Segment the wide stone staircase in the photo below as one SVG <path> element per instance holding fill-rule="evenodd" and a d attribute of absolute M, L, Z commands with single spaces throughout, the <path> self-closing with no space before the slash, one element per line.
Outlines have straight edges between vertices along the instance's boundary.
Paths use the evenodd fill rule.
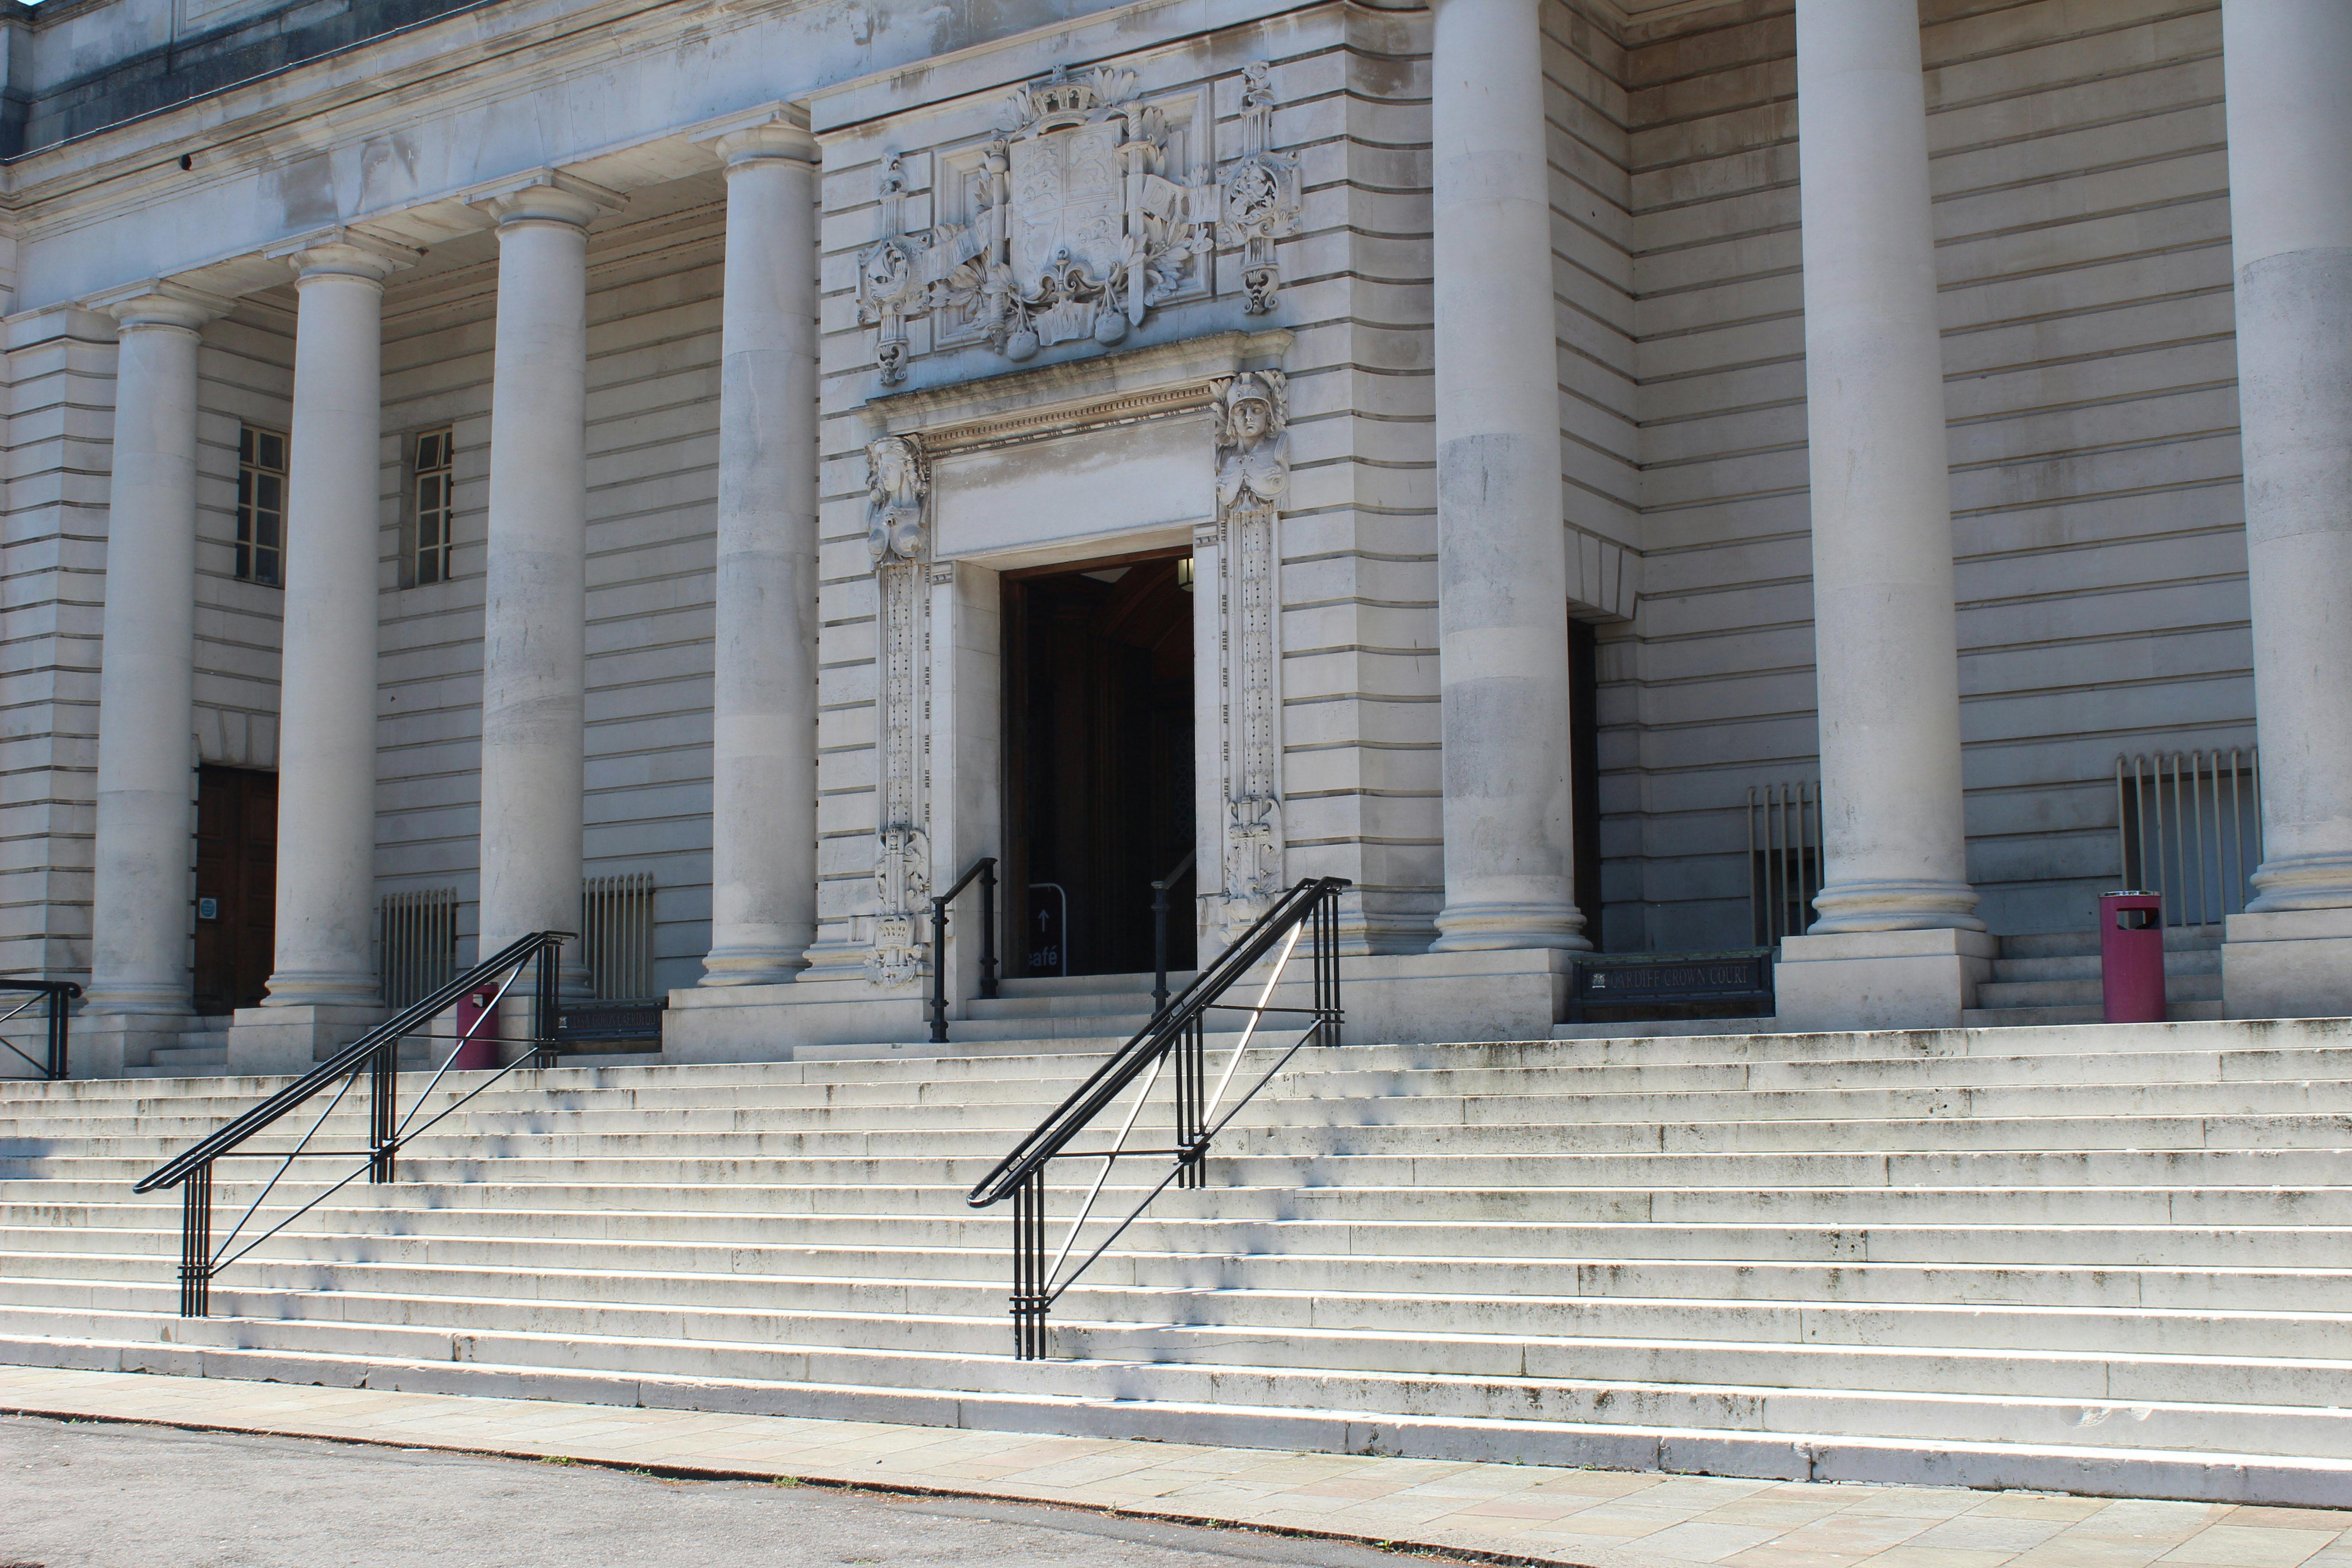
<path fill-rule="evenodd" d="M 1906 1480 L 2346 1506 L 2352 1489 L 2352 1022 L 2326 1021 L 1353 1047 L 1303 1051 L 1219 1142 L 1202 1191 L 1169 1190 L 1055 1308 L 1049 1360 L 1014 1361 L 1007 1319 L 1009 1209 L 970 1210 L 963 1192 L 1100 1058 L 1001 1040 L 972 1054 L 518 1071 L 404 1150 L 396 1184 L 345 1185 L 216 1280 L 210 1319 L 176 1318 L 177 1194 L 133 1195 L 132 1181 L 284 1080 L 220 1078 L 0 1085 L 0 1360 L 55 1365 L 1241 1444 L 1792 1478 Z M 299 1164 L 262 1203 L 246 1234 L 272 1226 L 352 1167 L 322 1159 Z M 255 1159 L 220 1167 L 214 1234 L 222 1238 L 277 1165 Z M 1068 1215 L 1097 1164 L 1059 1164 L 1051 1212 Z M 338 1110 L 321 1139 L 349 1150 L 363 1141 L 359 1110 Z M 1160 1173 L 1142 1162 L 1116 1173 L 1106 1213 Z"/>

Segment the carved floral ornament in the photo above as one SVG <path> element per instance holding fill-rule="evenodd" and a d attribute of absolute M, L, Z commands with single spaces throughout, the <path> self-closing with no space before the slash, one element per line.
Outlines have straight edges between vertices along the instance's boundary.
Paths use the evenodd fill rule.
<path fill-rule="evenodd" d="M 1106 66 L 1075 77 L 1065 68 L 1011 94 L 999 118 L 999 133 L 979 146 L 972 221 L 908 234 L 901 216 L 908 178 L 899 158 L 891 158 L 880 186 L 887 237 L 860 255 L 859 319 L 877 329 L 877 358 L 886 384 L 904 380 L 909 351 L 907 322 L 929 316 L 940 343 L 984 342 L 1013 362 L 1027 361 L 1045 346 L 1089 337 L 1106 345 L 1118 343 L 1158 303 L 1202 285 L 1204 258 L 1219 248 L 1241 250 L 1245 313 L 1267 311 L 1280 285 L 1274 241 L 1299 227 L 1301 201 L 1297 163 L 1269 148 L 1274 96 L 1265 63 L 1244 68 L 1240 153 L 1217 178 L 1210 167 L 1178 168 L 1166 112 L 1137 97 L 1137 73 Z"/>
<path fill-rule="evenodd" d="M 881 823 L 877 835 L 875 875 L 877 912 L 866 967 L 869 980 L 883 985 L 907 984 L 919 976 L 927 961 L 918 919 L 929 889 L 930 632 L 926 570 L 926 510 L 930 487 L 929 462 L 918 438 L 886 435 L 866 448 L 868 548 L 878 583 L 878 759 Z"/>

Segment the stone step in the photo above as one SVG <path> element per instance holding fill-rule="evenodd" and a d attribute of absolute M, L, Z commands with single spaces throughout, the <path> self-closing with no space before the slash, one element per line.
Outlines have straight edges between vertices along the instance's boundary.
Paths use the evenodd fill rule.
<path fill-rule="evenodd" d="M 1898 1116 L 1862 1119 L 1591 1121 L 1550 1124 L 1537 1119 L 1446 1127 L 1443 1147 L 1462 1153 L 1579 1152 L 1586 1154 L 1661 1152 L 1920 1153 L 1978 1151 L 2061 1152 L 2114 1149 L 2336 1149 L 2352 1121 L 2342 1113 L 2317 1111 L 2306 1114 L 2155 1115 Z M 743 1135 L 757 1140 L 751 1152 L 775 1157 L 887 1155 L 917 1152 L 997 1158 L 1011 1145 L 1011 1130 L 941 1128 L 862 1130 L 853 1124 Z M 1329 1117 L 1306 1126 L 1235 1122 L 1218 1136 L 1219 1152 L 1421 1154 L 1433 1148 L 1432 1123 L 1417 1121 L 1346 1125 Z M 37 1142 L 31 1158 L 63 1142 Z"/>
<path fill-rule="evenodd" d="M 1229 1360 L 1235 1329 L 1350 1336 L 1439 1336 L 1457 1349 L 1455 1370 L 1494 1370 L 1494 1359 L 1524 1354 L 1531 1342 L 1555 1339 L 1787 1343 L 1816 1348 L 2011 1350 L 2022 1340 L 2054 1352 L 2231 1359 L 2252 1339 L 2268 1357 L 2339 1362 L 2352 1358 L 2352 1321 L 2333 1310 L 1877 1301 L 1472 1293 L 1440 1279 L 1441 1290 L 1414 1290 L 1397 1280 L 1370 1289 L 1286 1289 L 1272 1280 L 1236 1285 L 1133 1284 L 1089 1278 L 1056 1303 L 1065 1321 L 1092 1323 L 1097 1355 L 1124 1325 L 1149 1325 L 1165 1352 L 1190 1330 L 1214 1342 L 1180 1359 Z M 256 1260 L 233 1267 L 214 1286 L 220 1316 L 551 1329 L 555 1312 L 570 1313 L 584 1332 L 638 1333 L 649 1315 L 687 1313 L 684 1337 L 755 1338 L 746 1324 L 795 1342 L 862 1343 L 861 1320 L 893 1318 L 906 1343 L 985 1351 L 998 1331 L 1006 1294 L 1003 1281 L 782 1274 L 706 1274 L 388 1262 Z M 26 1307 L 170 1314 L 175 1308 L 176 1282 L 157 1277 L 151 1258 L 30 1254 L 12 1256 L 54 1266 L 12 1275 L 11 1300 Z M 1391 1351 L 1390 1371 L 1414 1364 L 1409 1347 Z M 85 1266 L 72 1277 L 55 1271 L 69 1256 Z"/>
<path fill-rule="evenodd" d="M 2086 1004 L 1968 1009 L 1962 1015 L 1964 1026 L 1990 1028 L 2038 1024 L 2072 1025 L 2102 1025 L 2105 1021 L 2104 1002 L 2095 999 Z M 2200 1001 L 2168 1001 L 2167 1013 L 2172 1022 L 2219 1021 L 2225 1017 L 2225 1005 L 2218 998 Z"/>
<path fill-rule="evenodd" d="M 1140 1252 L 1114 1248 L 1080 1281 L 1079 1290 L 1133 1286 L 1165 1291 L 1452 1292 L 1464 1297 L 1641 1297 L 1703 1302 L 1886 1303 L 1945 1306 L 2164 1309 L 2227 1311 L 2337 1312 L 2352 1282 L 2352 1268 L 2200 1268 L 2126 1264 L 1916 1263 L 1613 1257 L 1591 1258 L 1443 1258 L 1318 1253 L 1302 1247 L 1278 1254 Z M 523 1282 L 537 1279 L 686 1280 L 677 1289 L 731 1289 L 747 1278 L 772 1297 L 789 1282 L 892 1289 L 961 1282 L 990 1292 L 991 1310 L 1003 1304 L 1007 1263 L 1001 1250 L 766 1242 L 547 1238 L 512 1235 L 404 1235 L 358 1230 L 280 1236 L 257 1248 L 238 1277 L 289 1288 L 331 1289 L 345 1266 L 496 1270 Z M 13 1277 L 152 1284 L 172 1278 L 180 1247 L 176 1230 L 0 1230 L 0 1272 Z M 1631 1247 L 1642 1240 L 1637 1227 L 1620 1227 Z"/>
<path fill-rule="evenodd" d="M 2088 955 L 2048 958 L 2001 958 L 1991 961 L 1992 978 L 1997 982 L 2084 981 L 2098 984 L 2105 970 L 2096 953 Z M 2166 965 L 2167 983 L 2181 978 L 2219 975 L 2221 972 L 2219 948 L 2168 952 Z"/>
<path fill-rule="evenodd" d="M 2041 1024 L 1977 1030 L 1877 1031 L 1854 1034 L 1715 1033 L 1689 1037 L 1616 1033 L 1576 1040 L 1336 1047 L 1332 1057 L 1369 1069 L 1402 1070 L 1433 1064 L 1502 1067 L 1578 1063 L 1838 1060 L 1953 1056 L 2093 1055 L 2221 1048 L 2221 1041 L 2288 1048 L 2352 1042 L 2352 1020 L 2292 1020 L 2268 1024 L 2116 1025 L 2090 1029 Z M 910 1073 L 927 1081 L 1082 1075 L 1087 1067 L 1063 1055 L 1010 1050 L 941 1056 L 924 1047 L 920 1055 L 678 1068 L 657 1065 L 517 1069 L 482 1097 L 530 1099 L 609 1090 L 636 1092 L 662 1084 L 691 1084 L 697 1093 L 765 1083 L 903 1081 Z M 122 1102 L 144 1109 L 191 1099 L 216 1102 L 225 1116 L 243 1110 L 291 1079 L 250 1076 L 169 1081 L 76 1080 L 61 1084 L 0 1079 L 0 1105 Z M 452 1072 L 443 1079 L 445 1088 L 472 1089 L 479 1079 Z M 840 1050 L 869 1053 L 891 1047 L 844 1047 Z M 404 1073 L 404 1095 L 414 1078 Z"/>
<path fill-rule="evenodd" d="M 1438 1186 L 1421 1183 L 1397 1186 L 1169 1189 L 1153 1205 L 1154 1215 L 1234 1223 L 1318 1220 L 1339 1223 L 1574 1224 L 1603 1220 L 1723 1221 L 1737 1214 L 1760 1220 L 1832 1224 L 2326 1225 L 2352 1224 L 2352 1186 L 1792 1187 L 1758 1191 L 1732 1188 Z M 457 1163 L 444 1181 L 429 1170 L 400 1184 L 380 1205 L 551 1203 L 581 1205 L 597 1199 L 681 1208 L 728 1206 L 771 1216 L 961 1216 L 971 1214 L 962 1185 L 801 1184 L 709 1178 L 687 1161 L 649 1161 L 646 1184 L 634 1188 L 567 1177 L 568 1162 Z M 102 1203 L 120 1180 L 57 1181 L 29 1197 L 29 1205 Z M 267 1214 L 281 1214 L 331 1189 L 327 1180 L 297 1176 L 279 1183 Z M 1103 1194 L 1105 1206 L 1139 1201 L 1155 1177 L 1156 1167 L 1120 1172 Z M 241 1208 L 262 1194 L 262 1179 L 215 1179 L 215 1211 Z M 1048 1194 L 1073 1203 L 1087 1191 L 1073 1170 Z"/>
<path fill-rule="evenodd" d="M 222 1272 L 210 1320 L 176 1318 L 177 1194 L 132 1194 L 130 1183 L 286 1079 L 0 1085 L 0 1359 L 1078 1431 L 1096 1424 L 1220 1440 L 1663 1463 L 1671 1433 L 1676 1469 L 1822 1460 L 1843 1443 L 1918 1468 L 1979 1445 L 2057 1486 L 2189 1486 L 2174 1455 L 2239 1453 L 2290 1501 L 2351 1493 L 2352 1372 L 2352 1023 L 2053 1026 L 2045 1007 L 2017 1028 L 1796 1036 L 1763 1032 L 1317 1049 L 1294 1061 L 1217 1142 L 1202 1189 L 1165 1191 L 1057 1305 L 1045 1363 L 1008 1356 L 1009 1205 L 975 1212 L 965 1190 L 1100 1059 L 1069 1048 L 1137 1007 L 1146 978 L 1011 992 L 1002 1016 L 965 1021 L 1028 1037 L 725 1067 L 583 1066 L 512 1072 L 404 1149 L 399 1181 L 329 1189 L 357 1157 L 299 1162 L 247 1224 L 257 1237 L 310 1196 L 321 1201 Z M 262 1159 L 223 1164 L 214 1197 L 217 1240 L 276 1169 Z M 1141 1159 L 1114 1172 L 1093 1237 L 1147 1191 L 1161 1165 Z M 1056 1227 L 1077 1211 L 1092 1168 L 1057 1166 L 1046 1207 Z M 422 1119 L 486 1080 L 401 1080 Z M 356 1148 L 365 1122 L 347 1106 L 320 1138 Z M 2072 985 L 2063 971 L 2007 984 Z"/>
<path fill-rule="evenodd" d="M 1465 1227 L 1424 1222 L 1257 1221 L 1160 1215 L 1148 1211 L 1121 1239 L 1140 1251 L 1171 1255 L 1348 1254 L 1351 1247 L 1366 1257 L 1507 1261 L 1529 1257 L 1579 1258 L 1604 1266 L 1629 1259 L 1994 1266 L 2109 1268 L 2352 1268 L 2352 1226 L 1886 1223 L 1860 1233 L 1834 1224 L 1784 1222 L 1610 1221 Z M 529 1234 L 585 1247 L 614 1242 L 887 1249 L 900 1257 L 972 1249 L 1003 1259 L 1010 1226 L 1001 1208 L 978 1216 L 775 1215 L 721 1208 L 673 1210 L 496 1206 L 397 1211 L 331 1204 L 316 1210 L 286 1236 L 379 1234 L 413 1239 L 493 1240 L 507 1234 Z M 165 1253 L 177 1251 L 177 1207 L 159 1205 L 126 1214 L 106 1205 L 19 1206 L 0 1228 L 0 1246 L 31 1251 L 48 1242 L 71 1251 L 89 1245 L 80 1238 L 140 1234 L 173 1237 Z M 227 1221 L 216 1217 L 215 1231 L 225 1240 Z"/>
<path fill-rule="evenodd" d="M 1978 1486 L 2339 1506 L 2352 1496 L 2352 1464 L 2332 1458 L 2188 1447 L 2088 1448 L 2063 1424 L 2101 1427 L 2120 1407 L 2053 1405 L 2031 1425 L 2056 1435 L 2041 1442 L 2014 1430 L 1979 1441 L 1801 1432 L 1780 1426 L 1752 1430 L 1601 1419 L 1565 1421 L 1409 1412 L 1367 1421 L 1357 1409 L 1247 1405 L 1231 1396 L 1201 1403 L 1132 1395 L 1099 1400 L 1035 1393 L 927 1394 L 795 1380 L 725 1382 L 471 1363 L 316 1356 L 291 1360 L 276 1352 L 217 1349 L 163 1350 L 143 1342 L 25 1340 L 0 1345 L 0 1360 L 257 1379 L 299 1375 L 318 1384 L 643 1405 L 649 1407 L 716 1407 L 771 1415 L 970 1426 L 993 1430 L 1133 1437 L 1353 1452 L 1373 1444 L 1380 1452 L 1446 1460 L 1675 1471 L 1755 1477 L 1912 1482 L 1924 1474 Z M 1982 1401 L 1927 1399 L 1880 1414 L 1882 1426 L 1906 1418 L 1986 1427 Z M 2236 1408 L 2229 1431 L 2254 1436 L 2268 1412 Z M 1605 1389 L 1591 1403 L 1605 1413 L 1619 1403 Z"/>
<path fill-rule="evenodd" d="M 2352 1447 L 2352 1412 L 2317 1403 L 2345 1374 L 2340 1363 L 2019 1354 L 1688 1343 L 1654 1345 L 1601 1341 L 1552 1342 L 1506 1373 L 1427 1365 L 1454 1359 L 1453 1342 L 1435 1342 L 1412 1372 L 1313 1365 L 1363 1344 L 1362 1335 L 1286 1333 L 1307 1356 L 1307 1364 L 1264 1364 L 1265 1335 L 1223 1335 L 1235 1360 L 1150 1363 L 1150 1399 L 1478 1418 L 1510 1408 L 1520 1420 L 1571 1422 L 1601 1418 L 1643 1425 L 1740 1430 L 1788 1425 L 1858 1436 L 1937 1431 L 1946 1441 L 2080 1442 L 2088 1422 L 2109 1450 L 2210 1444 L 2283 1456 L 2335 1458 Z M 709 1383 L 797 1382 L 871 1391 L 865 1414 L 877 1419 L 896 1396 L 1030 1394 L 1095 1400 L 1136 1397 L 1136 1362 L 1087 1355 L 1102 1337 L 1141 1338 L 1133 1327 L 1063 1321 L 1052 1329 L 1048 1360 L 1023 1363 L 998 1353 L 761 1341 L 679 1340 L 666 1332 L 640 1335 L 226 1318 L 190 1321 L 142 1314 L 0 1308 L 0 1331 L 12 1359 L 33 1360 L 44 1341 L 89 1364 L 111 1343 L 160 1370 L 224 1352 L 223 1364 L 276 1363 L 279 1379 L 328 1382 L 327 1358 L 621 1373 L 630 1378 L 700 1376 Z M 2175 1398 L 2162 1390 L 2222 1385 L 2234 1374 L 2253 1385 L 2314 1396 L 2312 1403 L 2266 1405 L 2257 1396 Z M 1843 1381 L 1900 1371 L 1931 1382 L 1995 1387 L 1883 1388 Z M 1776 1368 L 1770 1383 L 1700 1378 L 1707 1369 L 1759 1370 Z M 173 1323 L 173 1343 L 152 1346 L 152 1328 Z"/>
<path fill-rule="evenodd" d="M 1565 1377 L 1670 1384 L 1749 1382 L 1886 1393 L 2168 1400 L 2332 1408 L 2352 1398 L 2342 1321 L 2326 1314 L 2126 1313 L 2078 1309 L 1951 1310 L 1920 1307 L 1510 1299 L 1161 1292 L 1105 1289 L 1066 1296 L 1056 1310 L 1064 1356 L 1202 1369 L 1261 1365 L 1276 1334 L 1286 1368 L 1338 1373 L 1420 1372 L 1459 1377 Z M 0 1333 L 44 1333 L 65 1313 L 175 1322 L 177 1342 L 396 1354 L 416 1337 L 556 1336 L 542 1352 L 560 1356 L 562 1340 L 666 1340 L 670 1353 L 638 1357 L 641 1370 L 686 1372 L 706 1344 L 759 1347 L 765 1357 L 919 1355 L 969 1358 L 961 1375 L 995 1387 L 1006 1374 L 988 1363 L 1008 1333 L 1002 1292 L 961 1284 L 908 1293 L 804 1290 L 787 1310 L 741 1291 L 738 1301 L 562 1296 L 380 1293 L 362 1269 L 350 1286 L 325 1292 L 216 1281 L 210 1321 L 173 1319 L 177 1288 L 26 1279 L 0 1310 Z M 2252 1334 L 2268 1352 L 2253 1363 L 2235 1352 Z M 739 1351 L 734 1371 L 771 1376 Z M 2021 1332 L 2042 1348 L 2018 1351 Z"/>
<path fill-rule="evenodd" d="M 2102 983 L 2095 977 L 2086 980 L 2046 980 L 2006 981 L 1998 977 L 1978 986 L 1976 1002 L 1980 1008 L 2100 1005 L 2104 996 Z M 2168 974 L 2166 984 L 2167 1004 L 2221 1001 L 2221 977 L 2218 971 L 2206 974 Z"/>
<path fill-rule="evenodd" d="M 1219 1143 L 1207 1159 L 1210 1186 L 1274 1190 L 1406 1185 L 1565 1189 L 1639 1185 L 1675 1189 L 1783 1187 L 1897 1188 L 1922 1186 L 2325 1186 L 2346 1174 L 2335 1149 L 2181 1149 L 2037 1150 L 1675 1152 L 1671 1151 L 1359 1152 L 1308 1145 L 1286 1151 Z M 935 1140 L 910 1140 L 898 1152 L 837 1154 L 730 1152 L 723 1140 L 627 1139 L 582 1140 L 573 1153 L 548 1147 L 574 1140 L 517 1139 L 510 1153 L 496 1139 L 435 1135 L 403 1147 L 399 1179 L 408 1184 L 535 1180 L 539 1172 L 561 1171 L 576 1184 L 641 1186 L 702 1166 L 738 1181 L 845 1187 L 877 1184 L 969 1188 L 992 1169 L 1002 1150 L 972 1135 L 966 1153 L 940 1150 Z M 0 1157 L 0 1173 L 47 1184 L 11 1192 L 9 1202 L 132 1181 L 160 1163 L 162 1152 L 107 1149 L 142 1140 L 80 1142 L 72 1154 Z M 279 1182 L 288 1192 L 321 1185 L 341 1167 L 323 1158 Z M 215 1190 L 221 1194 L 255 1184 L 268 1173 L 222 1167 Z M 1137 1160 L 1132 1171 L 1157 1173 L 1165 1162 Z"/>
<path fill-rule="evenodd" d="M 2096 929 L 2074 932 L 2002 936 L 2000 942 L 2002 958 L 2030 959 L 2050 957 L 2096 957 L 2101 949 L 2100 937 Z M 2173 954 L 2220 952 L 2224 928 L 2215 924 L 2200 926 L 2168 925 L 2165 930 L 2165 945 L 2168 963 Z"/>

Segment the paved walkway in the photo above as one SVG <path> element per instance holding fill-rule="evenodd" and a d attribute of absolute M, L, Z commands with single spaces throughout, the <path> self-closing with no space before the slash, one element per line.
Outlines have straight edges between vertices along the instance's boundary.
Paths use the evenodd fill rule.
<path fill-rule="evenodd" d="M 1070 1506 L 1189 1523 L 1241 1525 L 1512 1563 L 1608 1568 L 2352 1568 L 2352 1512 L 1869 1486 L 1771 1482 L 1073 1438 L 923 1427 L 0 1366 L 0 1413 L 86 1417 L 586 1462 L 691 1476 L 774 1478 Z"/>

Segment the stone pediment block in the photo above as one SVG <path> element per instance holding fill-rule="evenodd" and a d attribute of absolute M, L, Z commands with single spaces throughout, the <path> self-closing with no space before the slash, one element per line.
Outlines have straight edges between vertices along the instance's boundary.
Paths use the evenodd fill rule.
<path fill-rule="evenodd" d="M 926 451 L 933 454 L 1013 440 L 1040 438 L 1139 418 L 1209 408 L 1220 384 L 1244 371 L 1279 365 L 1292 343 L 1292 332 L 1277 330 L 1264 332 L 1223 331 L 1172 342 L 872 398 L 859 411 L 875 437 L 920 433 Z"/>

